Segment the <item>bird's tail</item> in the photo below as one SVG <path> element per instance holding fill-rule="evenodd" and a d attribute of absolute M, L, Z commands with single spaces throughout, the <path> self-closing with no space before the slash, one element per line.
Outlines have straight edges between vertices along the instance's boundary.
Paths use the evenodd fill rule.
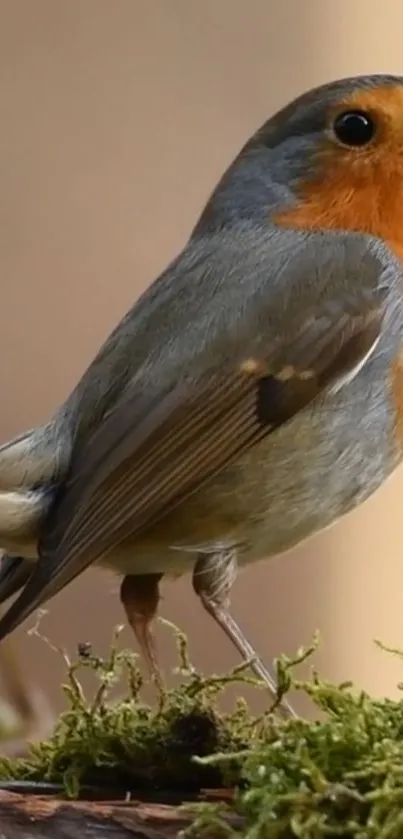
<path fill-rule="evenodd" d="M 34 491 L 22 491 L 0 492 L 0 548 L 14 554 L 20 553 L 27 558 L 37 559 L 37 543 L 40 527 L 47 514 L 54 494 L 47 488 L 39 488 Z"/>
<path fill-rule="evenodd" d="M 31 430 L 0 446 L 0 548 L 14 554 L 19 554 L 32 559 L 36 557 L 36 545 L 40 526 L 49 509 L 53 494 L 52 489 L 66 470 L 70 453 L 68 443 L 60 434 L 61 429 L 51 422 L 49 425 Z"/>
<path fill-rule="evenodd" d="M 0 446 L 0 491 L 27 489 L 50 484 L 55 479 L 62 469 L 63 465 L 63 451 L 60 445 L 60 438 L 59 429 L 53 423 L 30 430 L 16 437 Z"/>
<path fill-rule="evenodd" d="M 22 557 L 12 556 L 5 554 L 0 561 L 0 604 L 2 604 L 18 592 L 27 582 L 32 572 L 34 566 L 32 562 Z"/>

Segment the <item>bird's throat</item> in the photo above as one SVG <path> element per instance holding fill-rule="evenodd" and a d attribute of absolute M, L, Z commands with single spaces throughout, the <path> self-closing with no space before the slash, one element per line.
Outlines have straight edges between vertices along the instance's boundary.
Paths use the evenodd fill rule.
<path fill-rule="evenodd" d="M 340 166 L 333 176 L 328 178 L 325 183 L 317 181 L 306 183 L 302 188 L 298 199 L 293 206 L 275 215 L 272 220 L 280 226 L 309 230 L 331 229 L 366 233 L 382 239 L 390 246 L 399 258 L 403 261 L 403 163 L 400 176 L 374 177 L 367 183 L 355 183 L 350 172 L 344 172 Z"/>

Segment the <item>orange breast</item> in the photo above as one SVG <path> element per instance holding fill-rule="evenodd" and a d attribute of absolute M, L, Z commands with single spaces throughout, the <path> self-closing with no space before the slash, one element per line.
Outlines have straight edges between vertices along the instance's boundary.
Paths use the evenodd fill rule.
<path fill-rule="evenodd" d="M 342 103 L 338 103 L 338 107 L 363 109 L 372 113 L 379 129 L 377 142 L 366 150 L 345 149 L 328 137 L 324 137 L 313 156 L 309 168 L 310 174 L 297 190 L 295 205 L 274 215 L 272 219 L 277 225 L 305 229 L 337 229 L 371 234 L 384 240 L 401 260 L 403 260 L 403 87 L 388 87 L 359 92 Z M 395 441 L 399 452 L 403 453 L 403 345 L 390 369 L 391 392 L 395 405 Z"/>

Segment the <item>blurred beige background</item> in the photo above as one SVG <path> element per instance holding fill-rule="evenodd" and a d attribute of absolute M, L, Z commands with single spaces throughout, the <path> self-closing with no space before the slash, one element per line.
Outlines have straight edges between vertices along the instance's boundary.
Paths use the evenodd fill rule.
<path fill-rule="evenodd" d="M 1 440 L 46 418 L 70 390 L 104 338 L 133 301 L 182 246 L 216 180 L 251 132 L 275 109 L 306 88 L 338 76 L 364 72 L 403 72 L 403 10 L 399 2 L 373 0 L 370 13 L 366 1 L 324 3 L 319 0 L 170 0 L 1 0 L 0 5 L 0 344 Z M 403 476 L 399 474 L 361 510 L 292 555 L 247 570 L 235 585 L 232 608 L 259 651 L 268 659 L 282 650 L 291 652 L 319 627 L 324 642 L 318 659 L 323 672 L 335 679 L 351 678 L 372 691 L 394 693 L 400 666 L 373 647 L 374 636 L 403 647 L 403 556 L 401 532 Z M 91 639 L 97 649 L 105 650 L 115 623 L 122 621 L 117 581 L 103 572 L 89 572 L 51 603 L 41 629 L 55 642 L 73 651 L 77 641 Z M 223 669 L 238 661 L 234 652 L 202 611 L 187 579 L 167 586 L 161 613 L 176 621 L 189 635 L 194 662 L 207 670 Z M 25 635 L 31 621 L 19 634 L 22 658 L 30 676 L 48 687 L 53 700 L 60 705 L 61 660 L 37 639 Z M 168 630 L 157 630 L 167 665 L 173 664 L 173 642 Z M 131 634 L 125 631 L 124 643 L 131 644 Z"/>

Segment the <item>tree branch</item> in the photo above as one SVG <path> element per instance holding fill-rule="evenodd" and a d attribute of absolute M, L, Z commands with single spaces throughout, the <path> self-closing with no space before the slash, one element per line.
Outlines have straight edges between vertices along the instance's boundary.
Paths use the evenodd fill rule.
<path fill-rule="evenodd" d="M 190 816 L 174 807 L 170 806 L 137 802 L 120 803 L 112 802 L 70 802 L 49 798 L 5 792 L 0 791 L 0 839 L 76 839 L 81 836 L 86 839 L 155 839 L 176 839 L 178 832 L 190 824 L 192 820 Z"/>

